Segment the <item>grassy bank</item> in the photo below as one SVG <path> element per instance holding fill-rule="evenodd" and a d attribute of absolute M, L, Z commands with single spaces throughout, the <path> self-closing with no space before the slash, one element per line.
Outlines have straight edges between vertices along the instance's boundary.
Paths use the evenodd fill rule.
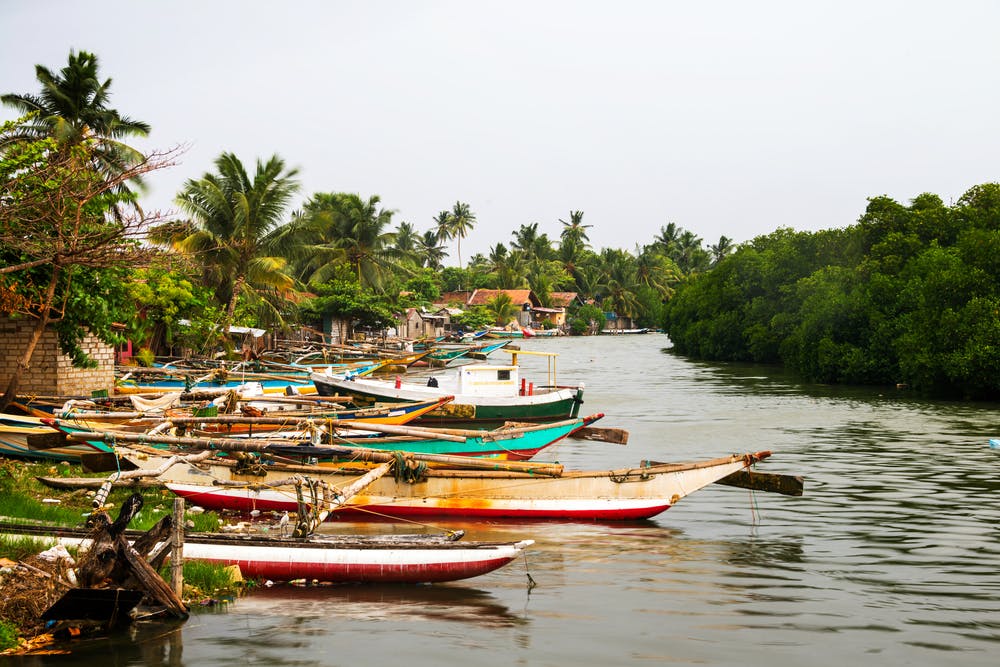
<path fill-rule="evenodd" d="M 32 463 L 0 458 L 0 521 L 38 523 L 55 526 L 82 527 L 91 512 L 94 491 L 81 489 L 68 491 L 47 488 L 36 477 L 80 477 L 79 467 L 64 464 Z M 17 647 L 22 639 L 34 636 L 43 630 L 39 617 L 42 611 L 55 601 L 66 587 L 55 586 L 43 575 L 16 565 L 24 562 L 43 570 L 48 566 L 36 556 L 55 545 L 55 541 L 42 538 L 2 536 L 0 540 L 0 559 L 6 559 L 5 568 L 0 569 L 0 651 Z M 244 584 L 231 568 L 188 560 L 184 565 L 185 601 L 198 604 L 206 599 L 234 597 L 243 590 Z M 143 497 L 143 508 L 130 524 L 131 528 L 147 530 L 172 511 L 174 495 L 165 490 L 148 488 L 139 490 Z M 221 522 L 215 512 L 188 512 L 184 519 L 189 529 L 201 532 L 217 531 Z M 106 506 L 111 517 L 117 516 L 117 509 L 136 490 L 116 489 L 110 494 Z M 25 590 L 31 586 L 30 579 L 38 579 L 37 591 Z M 65 580 L 63 571 L 48 579 Z M 31 607 L 12 602 L 31 600 Z"/>

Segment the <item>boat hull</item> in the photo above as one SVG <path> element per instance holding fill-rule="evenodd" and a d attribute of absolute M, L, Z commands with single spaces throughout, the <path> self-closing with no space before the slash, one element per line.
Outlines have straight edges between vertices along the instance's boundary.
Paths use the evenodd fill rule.
<path fill-rule="evenodd" d="M 432 583 L 460 580 L 482 575 L 502 567 L 520 555 L 533 541 L 493 543 L 479 542 L 422 541 L 382 543 L 375 539 L 360 538 L 326 542 L 322 538 L 305 540 L 279 539 L 254 539 L 248 536 L 213 537 L 202 535 L 188 537 L 183 546 L 185 559 L 230 566 L 238 565 L 243 576 L 248 578 L 287 581 L 303 579 L 335 583 Z M 3 525 L 0 534 L 46 538 L 67 545 L 80 545 L 88 541 L 83 531 L 53 528 L 50 536 L 40 527 Z"/>
<path fill-rule="evenodd" d="M 646 519 L 661 513 L 694 491 L 747 467 L 767 454 L 759 453 L 715 459 L 701 463 L 665 465 L 610 471 L 580 471 L 564 473 L 561 477 L 544 477 L 522 473 L 454 471 L 431 471 L 421 480 L 413 483 L 397 480 L 387 475 L 375 481 L 330 515 L 331 519 L 355 520 L 374 519 L 404 520 L 429 518 L 446 519 L 530 520 L 615 520 Z M 226 479 L 226 472 L 217 468 L 210 471 L 188 468 L 186 472 L 175 467 L 165 484 L 172 492 L 208 509 L 295 511 L 295 493 L 269 487 L 264 479 L 245 479 L 256 486 L 242 488 L 211 486 L 211 479 Z M 336 486 L 347 485 L 362 473 L 331 470 L 327 480 Z"/>

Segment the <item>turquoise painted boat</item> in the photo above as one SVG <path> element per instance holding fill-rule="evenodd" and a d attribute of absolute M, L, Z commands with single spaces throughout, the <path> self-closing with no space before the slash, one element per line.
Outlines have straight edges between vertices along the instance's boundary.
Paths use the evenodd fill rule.
<path fill-rule="evenodd" d="M 43 418 L 0 413 L 0 456 L 39 461 L 66 461 L 79 464 L 81 454 L 106 453 L 111 452 L 112 448 L 102 442 L 90 442 L 74 443 L 68 442 L 51 426 L 42 422 Z"/>
<path fill-rule="evenodd" d="M 439 429 L 339 421 L 334 424 L 317 420 L 319 433 L 308 436 L 303 432 L 269 433 L 259 438 L 220 437 L 216 434 L 208 434 L 200 438 L 173 438 L 165 436 L 121 433 L 84 427 L 75 422 L 57 419 L 44 419 L 45 424 L 66 434 L 74 435 L 73 442 L 92 434 L 84 443 L 96 446 L 104 444 L 106 434 L 111 434 L 122 443 L 138 440 L 146 443 L 168 446 L 182 440 L 187 447 L 196 447 L 199 442 L 205 443 L 205 448 L 227 449 L 219 444 L 253 441 L 262 442 L 267 453 L 286 457 L 332 461 L 352 458 L 352 449 L 361 448 L 422 454 L 488 458 L 503 460 L 526 460 L 570 434 L 604 417 L 603 412 L 586 417 L 532 425 L 509 425 L 488 431 L 469 429 Z M 358 436 L 357 430 L 369 432 L 368 436 Z M 350 430 L 351 435 L 345 435 L 344 430 Z"/>

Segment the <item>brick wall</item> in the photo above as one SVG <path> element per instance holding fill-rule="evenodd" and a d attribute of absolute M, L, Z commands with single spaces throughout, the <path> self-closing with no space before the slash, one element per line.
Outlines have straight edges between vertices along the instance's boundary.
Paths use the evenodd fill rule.
<path fill-rule="evenodd" d="M 56 333 L 46 330 L 36 347 L 30 363 L 30 370 L 22 377 L 18 393 L 51 396 L 89 395 L 96 390 L 114 390 L 114 349 L 93 336 L 87 336 L 81 346 L 99 365 L 92 369 L 73 368 L 70 358 L 60 353 Z M 34 320 L 20 319 L 14 320 L 0 315 L 0 393 L 6 384 L 27 344 L 34 324 Z"/>

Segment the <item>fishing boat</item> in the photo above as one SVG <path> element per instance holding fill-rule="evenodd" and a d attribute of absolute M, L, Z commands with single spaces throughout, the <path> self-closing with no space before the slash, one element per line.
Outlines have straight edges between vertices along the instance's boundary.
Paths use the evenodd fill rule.
<path fill-rule="evenodd" d="M 109 453 L 113 450 L 103 442 L 68 442 L 59 431 L 42 422 L 42 417 L 24 416 L 0 413 L 0 456 L 39 461 L 64 461 L 79 463 L 82 454 L 97 453 Z"/>
<path fill-rule="evenodd" d="M 183 549 L 185 559 L 224 565 L 238 565 L 243 577 L 276 581 L 313 580 L 336 583 L 433 583 L 466 579 L 493 571 L 517 558 L 534 541 L 498 542 L 463 542 L 431 535 L 389 536 L 348 536 L 315 534 L 307 538 L 288 538 L 246 534 L 190 533 L 185 535 Z M 48 539 L 68 546 L 86 544 L 87 532 L 82 530 L 2 523 L 0 534 Z"/>
<path fill-rule="evenodd" d="M 521 327 L 508 329 L 501 327 L 494 327 L 489 330 L 488 336 L 492 338 L 511 339 L 542 338 L 554 337 L 560 335 L 559 329 L 534 329 L 530 327 Z"/>
<path fill-rule="evenodd" d="M 422 520 L 426 519 L 527 520 L 634 520 L 655 517 L 699 489 L 748 469 L 771 454 L 766 451 L 734 455 L 688 463 L 650 463 L 632 468 L 580 471 L 564 471 L 561 466 L 536 462 L 507 462 L 504 469 L 483 469 L 489 461 L 465 459 L 481 469 L 425 468 L 414 474 L 414 467 L 394 462 L 384 465 L 380 474 L 357 485 L 360 476 L 370 474 L 370 469 L 354 464 L 331 466 L 267 466 L 249 471 L 232 460 L 215 457 L 192 464 L 167 465 L 167 453 L 141 449 L 123 450 L 132 466 L 161 472 L 159 479 L 174 493 L 205 509 L 242 511 L 296 511 L 297 493 L 275 484 L 291 475 L 307 475 L 339 489 L 354 485 L 352 495 L 330 512 L 327 518 L 349 520 Z M 385 453 L 371 452 L 372 460 L 386 461 Z M 87 484 L 55 478 L 53 484 Z M 396 475 L 385 474 L 395 467 Z"/>
<path fill-rule="evenodd" d="M 510 424 L 492 430 L 424 428 L 342 420 L 333 421 L 309 420 L 297 425 L 298 430 L 259 432 L 260 449 L 268 454 L 297 459 L 313 459 L 326 462 L 354 458 L 361 449 L 456 457 L 474 457 L 513 461 L 528 460 L 542 450 L 574 432 L 589 426 L 603 417 L 603 412 L 585 417 L 540 424 Z M 92 436 L 88 441 L 96 448 L 106 441 L 171 444 L 182 445 L 191 449 L 217 449 L 223 451 L 249 447 L 239 444 L 239 439 L 220 437 L 219 429 L 231 423 L 245 427 L 249 425 L 264 428 L 273 423 L 289 425 L 281 418 L 256 418 L 248 420 L 235 417 L 222 416 L 213 418 L 187 417 L 167 419 L 171 425 L 193 430 L 193 437 L 135 433 L 120 431 L 95 431 L 93 425 L 82 426 L 76 422 L 56 419 L 46 419 L 43 423 L 79 440 Z M 205 426 L 218 427 L 206 431 Z"/>
<path fill-rule="evenodd" d="M 159 368 L 131 368 L 115 382 L 115 392 L 119 394 L 154 393 L 180 391 L 226 390 L 230 389 L 239 390 L 251 383 L 259 383 L 264 393 L 286 393 L 290 386 L 294 392 L 301 394 L 317 393 L 310 376 L 333 373 L 332 368 L 327 368 L 321 373 L 311 373 L 305 369 L 280 373 L 246 372 L 240 370 L 214 369 L 207 372 Z M 391 362 L 387 360 L 377 360 L 342 365 L 336 371 L 340 377 L 368 376 Z"/>
<path fill-rule="evenodd" d="M 397 425 L 404 425 L 451 401 L 450 395 L 418 403 L 380 403 L 368 408 L 323 407 L 323 403 L 312 398 L 313 409 L 301 409 L 303 398 L 256 398 L 239 404 L 238 413 L 217 415 L 217 410 L 208 411 L 204 408 L 173 408 L 158 412 L 82 409 L 77 405 L 55 412 L 55 418 L 72 421 L 88 428 L 123 426 L 133 432 L 154 427 L 164 422 L 197 424 L 202 431 L 224 434 L 260 434 L 292 428 L 305 421 L 327 424 L 343 422 Z M 300 409 L 285 409 L 293 405 Z"/>
<path fill-rule="evenodd" d="M 447 373 L 431 375 L 421 383 L 403 381 L 401 377 L 393 381 L 370 378 L 342 378 L 313 374 L 312 379 L 319 395 L 346 395 L 354 397 L 356 401 L 417 401 L 445 395 L 455 396 L 452 402 L 428 413 L 420 419 L 425 423 L 456 421 L 495 421 L 499 420 L 538 421 L 576 417 L 583 400 L 583 385 L 572 387 L 555 385 L 554 353 L 545 353 L 518 351 L 511 354 L 534 354 L 548 357 L 550 362 L 549 385 L 536 386 L 519 377 L 519 369 L 515 355 L 510 365 L 469 364 Z"/>

